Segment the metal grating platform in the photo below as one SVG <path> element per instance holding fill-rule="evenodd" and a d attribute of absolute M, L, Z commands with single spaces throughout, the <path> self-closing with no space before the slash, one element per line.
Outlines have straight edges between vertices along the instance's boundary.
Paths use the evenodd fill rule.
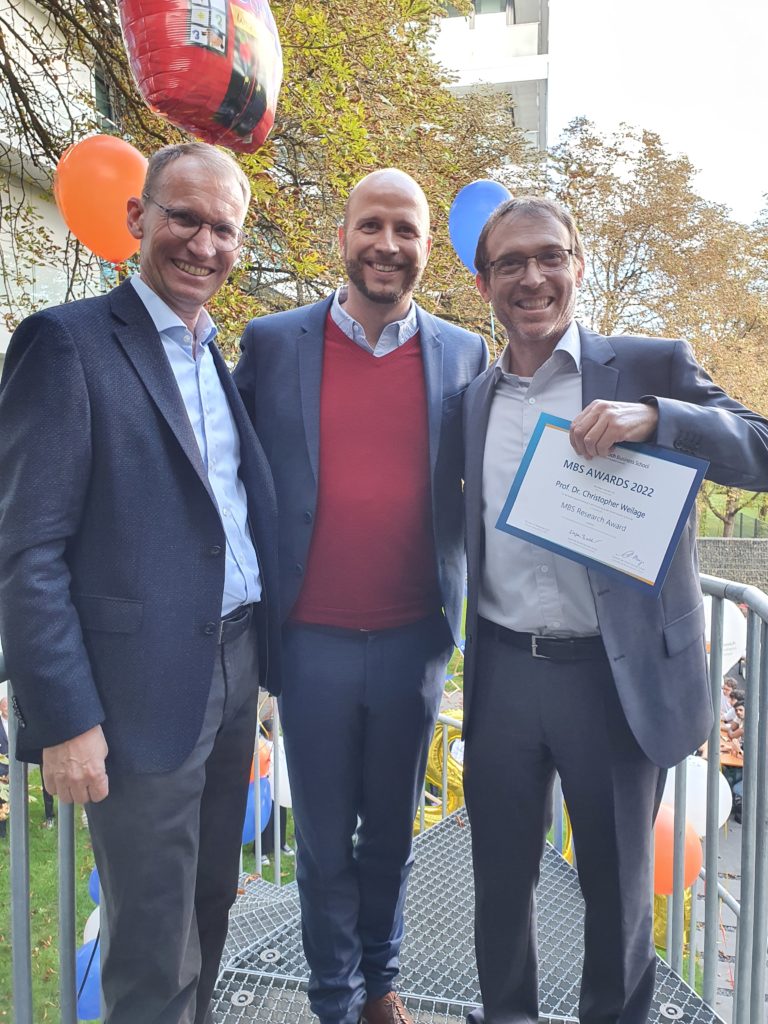
<path fill-rule="evenodd" d="M 407 935 L 401 951 L 401 970 L 398 988 L 418 1024 L 462 1024 L 467 1011 L 479 1001 L 473 946 L 473 894 L 468 821 L 462 809 L 415 839 L 415 858 L 406 906 Z M 258 879 L 247 882 L 231 913 L 229 935 L 215 997 L 215 1024 L 239 1024 L 258 1020 L 275 1024 L 309 1024 L 314 1021 L 306 999 L 307 968 L 302 949 L 299 906 L 295 882 L 280 889 Z M 574 870 L 548 845 L 544 857 L 538 893 L 541 1020 L 550 1024 L 578 1021 L 577 1010 L 583 924 L 583 902 Z M 715 1024 L 721 1019 L 661 961 L 650 1024 L 663 1024 L 671 1020 L 687 1024 Z"/>

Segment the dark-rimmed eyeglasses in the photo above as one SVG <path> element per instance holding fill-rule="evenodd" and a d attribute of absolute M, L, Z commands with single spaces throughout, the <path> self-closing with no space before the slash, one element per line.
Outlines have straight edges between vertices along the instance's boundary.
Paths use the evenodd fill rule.
<path fill-rule="evenodd" d="M 531 260 L 535 261 L 540 272 L 546 275 L 566 270 L 570 265 L 573 253 L 573 249 L 549 249 L 531 256 L 504 256 L 492 261 L 488 265 L 489 271 L 500 277 L 511 279 L 522 277 L 526 272 L 528 264 Z"/>
<path fill-rule="evenodd" d="M 235 224 L 225 221 L 214 223 L 206 221 L 193 212 L 182 208 L 166 207 L 149 196 L 147 198 L 165 214 L 169 231 L 176 237 L 187 241 L 196 236 L 203 227 L 209 227 L 212 244 L 218 252 L 229 252 L 235 250 L 243 243 L 245 236 L 244 232 Z"/>

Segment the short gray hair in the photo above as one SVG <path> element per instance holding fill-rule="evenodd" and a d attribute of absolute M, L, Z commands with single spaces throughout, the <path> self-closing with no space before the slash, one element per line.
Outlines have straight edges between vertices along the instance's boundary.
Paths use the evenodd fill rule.
<path fill-rule="evenodd" d="M 250 203 L 251 195 L 250 182 L 240 166 L 229 154 L 208 144 L 200 142 L 165 145 L 150 156 L 142 196 L 145 200 L 149 198 L 164 170 L 174 162 L 183 157 L 192 157 L 212 170 L 221 173 L 229 173 L 235 178 L 241 188 L 246 209 Z"/>

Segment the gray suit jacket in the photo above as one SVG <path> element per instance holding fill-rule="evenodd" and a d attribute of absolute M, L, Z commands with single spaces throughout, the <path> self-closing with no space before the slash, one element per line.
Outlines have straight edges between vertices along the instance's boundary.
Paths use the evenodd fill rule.
<path fill-rule="evenodd" d="M 233 375 L 273 471 L 279 507 L 279 559 L 282 616 L 287 617 L 299 594 L 312 535 L 316 507 L 319 455 L 320 397 L 325 321 L 332 301 L 331 297 L 318 303 L 251 321 L 242 338 L 242 357 Z M 443 606 L 455 641 L 459 641 L 464 588 L 465 566 L 461 483 L 462 476 L 461 403 L 466 387 L 487 365 L 488 353 L 482 338 L 433 316 L 417 307 L 427 395 L 434 537 Z"/>
<path fill-rule="evenodd" d="M 650 760 L 664 768 L 676 764 L 706 738 L 713 721 L 706 662 L 703 603 L 699 585 L 696 546 L 696 512 L 691 513 L 658 599 L 594 569 L 587 570 L 600 628 L 623 709 L 635 737 Z M 687 342 L 633 337 L 602 337 L 579 326 L 582 350 L 582 406 L 599 399 L 633 402 L 652 395 L 657 401 L 660 417 L 655 443 L 709 460 L 708 480 L 752 490 L 768 490 L 768 422 L 727 396 L 697 364 Z M 470 731 L 472 692 L 484 682 L 475 676 L 479 578 L 483 554 L 482 469 L 487 425 L 495 382 L 495 367 L 489 368 L 467 391 L 464 409 L 465 451 L 465 505 L 467 525 L 468 596 L 464 683 L 465 728 Z"/>

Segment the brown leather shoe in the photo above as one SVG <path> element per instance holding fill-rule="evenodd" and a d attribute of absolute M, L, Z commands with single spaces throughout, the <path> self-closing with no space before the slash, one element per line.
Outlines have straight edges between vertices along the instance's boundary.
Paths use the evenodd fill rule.
<path fill-rule="evenodd" d="M 362 1020 L 363 1024 L 415 1024 L 412 1017 L 396 992 L 390 991 L 385 996 L 366 1002 L 363 1009 Z"/>

